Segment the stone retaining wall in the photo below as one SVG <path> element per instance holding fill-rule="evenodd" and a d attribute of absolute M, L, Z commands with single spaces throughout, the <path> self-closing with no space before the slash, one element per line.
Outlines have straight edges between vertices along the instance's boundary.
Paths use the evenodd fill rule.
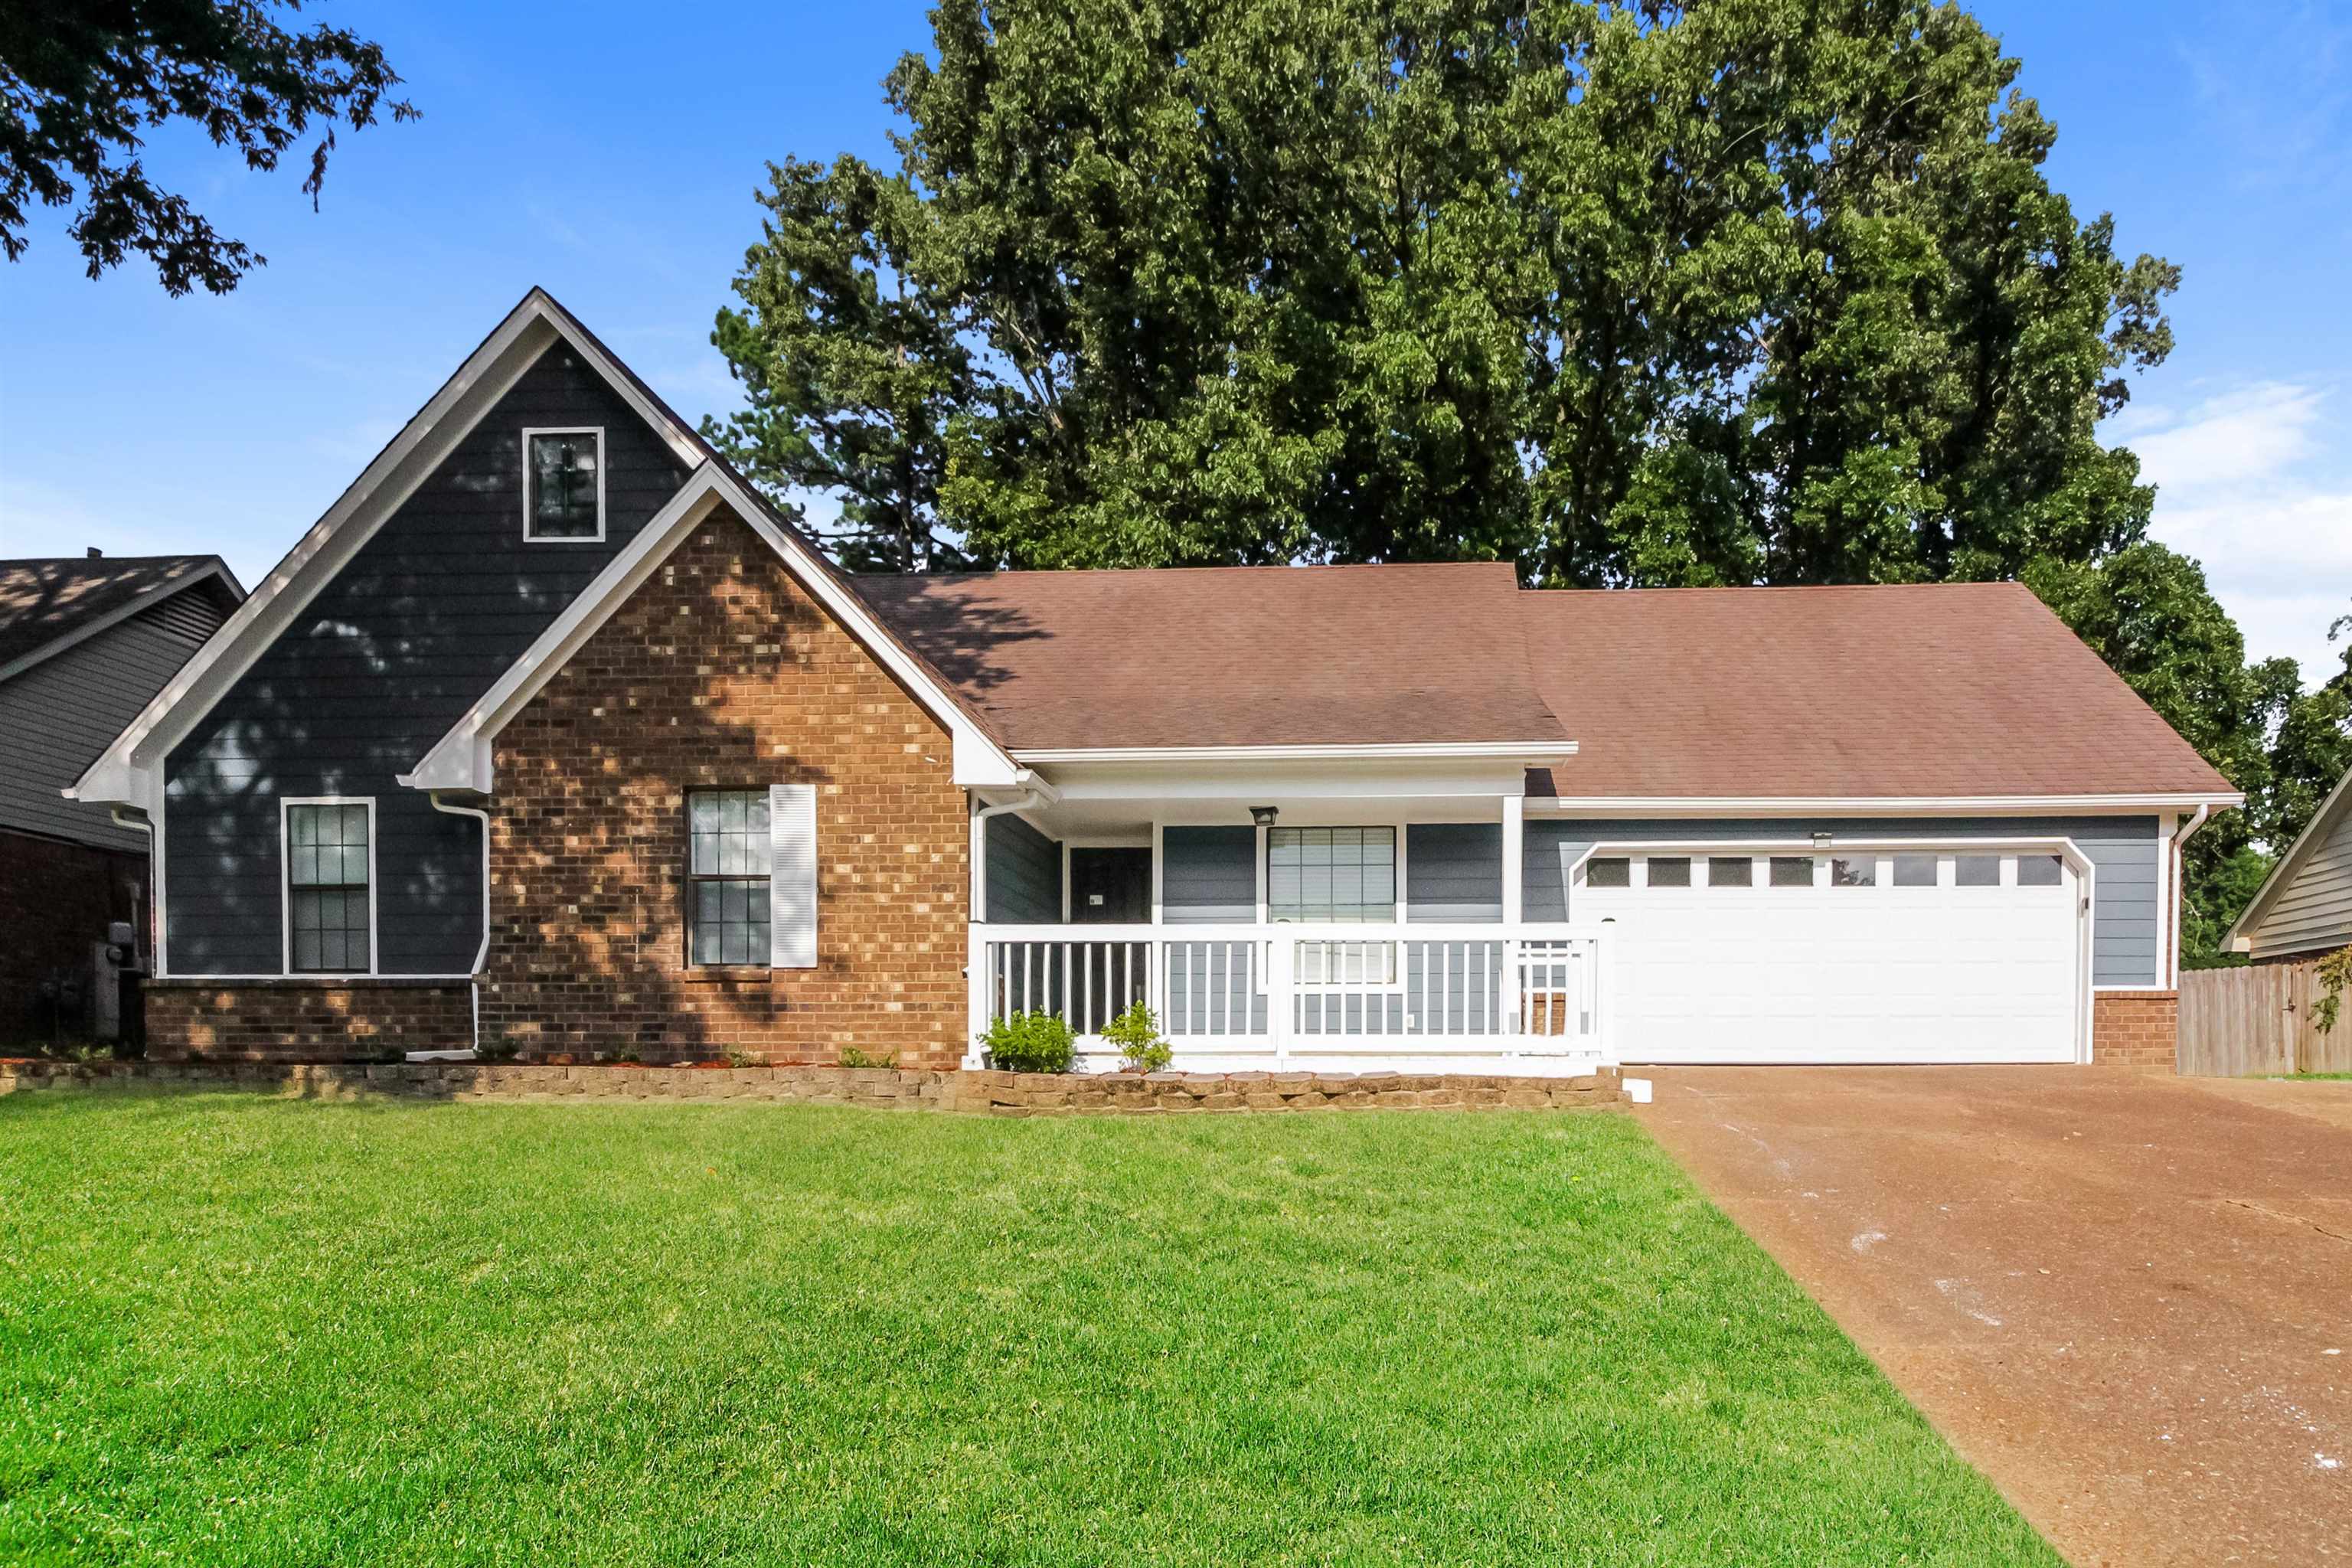
<path fill-rule="evenodd" d="M 701 1068 L 461 1063 L 293 1064 L 254 1062 L 120 1062 L 86 1064 L 0 1060 L 0 1095 L 34 1091 L 247 1089 L 292 1098 L 339 1100 L 382 1098 L 479 1100 L 642 1100 L 800 1101 L 1013 1116 L 1295 1111 L 1383 1109 L 1571 1109 L 1614 1105 L 1621 1100 L 1620 1077 L 1612 1070 L 1578 1079 L 1418 1075 L 1339 1075 L 1300 1073 L 1061 1075 L 809 1067 Z"/>

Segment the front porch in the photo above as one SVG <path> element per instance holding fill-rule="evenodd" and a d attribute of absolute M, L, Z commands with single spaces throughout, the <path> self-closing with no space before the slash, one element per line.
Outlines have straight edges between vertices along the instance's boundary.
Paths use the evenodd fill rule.
<path fill-rule="evenodd" d="M 1063 1016 L 1076 1031 L 1082 1071 L 1115 1071 L 1119 1054 L 1102 1040 L 1102 1028 L 1134 1000 L 1147 1004 L 1174 1051 L 1176 1069 L 1203 1073 L 1269 1070 L 1583 1076 L 1615 1061 L 1607 1038 L 1610 931 L 1558 925 L 1435 922 L 1403 924 L 975 924 L 971 931 L 972 1032 L 976 1037 L 995 1017 L 1036 1011 Z M 982 1066 L 977 1046 L 966 1065 Z"/>
<path fill-rule="evenodd" d="M 1149 1006 L 1181 1071 L 1384 1073 L 1580 1077 L 1617 1062 L 1612 1038 L 1612 926 L 1569 923 L 1556 869 L 1531 873 L 1552 890 L 1539 902 L 1525 893 L 1524 763 L 1518 756 L 1349 757 L 1253 767 L 1066 762 L 1052 786 L 984 803 L 974 820 L 975 921 L 968 929 L 969 1028 L 976 1038 L 993 1019 L 1028 1011 L 1060 1016 L 1075 1031 L 1081 1071 L 1113 1071 L 1120 1058 L 1102 1032 L 1131 1003 Z M 977 1043 L 965 1065 L 982 1066 Z"/>

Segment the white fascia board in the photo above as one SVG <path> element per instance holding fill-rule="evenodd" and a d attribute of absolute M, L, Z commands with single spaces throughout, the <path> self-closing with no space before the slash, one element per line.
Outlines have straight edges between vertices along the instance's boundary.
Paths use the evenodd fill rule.
<path fill-rule="evenodd" d="M 2201 805 L 2217 808 L 2243 805 L 2242 794 L 2223 795 L 2133 795 L 2032 796 L 1763 797 L 1528 797 L 1527 809 L 1551 814 L 1599 818 L 1823 816 L 1891 816 L 2100 815 L 2189 810 Z"/>
<path fill-rule="evenodd" d="M 289 628 L 315 597 L 543 353 L 560 340 L 593 367 L 690 468 L 707 460 L 707 453 L 691 431 L 655 403 L 543 290 L 534 288 L 391 441 L 229 618 L 65 794 L 72 798 L 127 805 L 152 811 L 161 799 L 160 766 L 170 750 Z"/>
<path fill-rule="evenodd" d="M 1266 745 L 1223 745 L 1192 747 L 1024 749 L 1013 751 L 1014 759 L 1029 764 L 1134 764 L 1139 766 L 1181 763 L 1454 761 L 1509 760 L 1529 765 L 1573 757 L 1579 749 L 1575 742 L 1542 742 Z"/>
<path fill-rule="evenodd" d="M 1253 759 L 1244 762 L 1161 762 L 1147 766 L 1069 763 L 1055 768 L 1053 776 L 1066 800 L 1138 803 L 1231 803 L 1287 806 L 1319 801 L 1400 799 L 1494 799 L 1523 794 L 1525 766 L 1515 757 L 1506 761 L 1404 759 L 1357 759 L 1348 762 Z"/>
<path fill-rule="evenodd" d="M 704 462 L 680 489 L 443 737 L 397 782 L 413 789 L 490 793 L 494 784 L 494 742 L 504 727 L 655 572 L 689 531 L 723 504 L 774 551 L 796 581 L 951 733 L 954 783 L 971 789 L 1025 788 L 1034 779 L 976 728 L 961 705 L 887 637 L 866 605 L 835 579 L 798 537 L 772 520 L 764 502 L 714 462 Z"/>
<path fill-rule="evenodd" d="M 2338 819 L 2352 805 L 2352 769 L 2348 771 L 2324 800 L 2304 829 L 2283 854 L 2225 934 L 2223 945 L 2232 952 L 2252 952 L 2253 934 L 2276 898 L 2291 882 L 2313 852 L 2330 837 Z"/>

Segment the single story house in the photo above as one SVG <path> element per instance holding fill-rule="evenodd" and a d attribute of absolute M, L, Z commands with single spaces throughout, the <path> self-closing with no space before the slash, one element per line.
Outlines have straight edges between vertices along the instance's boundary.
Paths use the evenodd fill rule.
<path fill-rule="evenodd" d="M 1640 592 L 1527 592 L 1506 563 L 852 577 L 834 567 L 563 309 L 534 289 L 73 788 L 144 816 L 158 843 L 163 934 L 150 1027 L 175 1048 L 223 1055 L 362 1054 L 473 1040 L 529 1054 L 832 1061 L 849 1046 L 912 1066 L 969 1061 L 992 1016 L 1041 1009 L 1068 1017 L 1100 1066 L 1102 1024 L 1130 1001 L 1150 1004 L 1183 1067 L 1574 1073 L 1615 1061 L 2170 1061 L 2182 840 L 2238 795 L 2021 586 L 1997 584 Z"/>
<path fill-rule="evenodd" d="M 2282 856 L 2225 938 L 2231 951 L 2250 954 L 2255 963 L 2305 963 L 2352 945 L 2352 772 L 2329 793 L 2306 827 Z"/>
<path fill-rule="evenodd" d="M 68 800 L 60 795 L 223 623 L 244 596 L 242 586 L 217 555 L 108 557 L 94 548 L 82 557 L 0 560 L 0 1047 L 90 1035 L 110 1039 L 118 1034 L 119 973 L 137 967 L 147 944 L 149 843 L 143 828 L 117 822 L 105 805 Z M 131 943 L 110 942 L 117 925 L 131 929 Z"/>

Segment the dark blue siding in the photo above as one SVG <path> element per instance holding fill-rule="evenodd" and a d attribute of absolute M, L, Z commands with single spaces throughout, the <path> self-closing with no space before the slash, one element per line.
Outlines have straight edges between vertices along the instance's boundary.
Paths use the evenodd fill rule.
<path fill-rule="evenodd" d="M 469 968 L 481 935 L 479 824 L 434 811 L 425 797 L 395 783 L 683 484 L 687 472 L 673 451 L 597 374 L 559 342 L 534 363 L 169 757 L 165 776 L 169 963 L 180 973 L 277 973 L 281 966 L 278 803 L 283 796 L 341 795 L 376 799 L 380 967 L 383 973 L 461 973 Z M 601 542 L 524 543 L 521 531 L 521 429 L 547 426 L 603 426 L 607 537 Z"/>
<path fill-rule="evenodd" d="M 1408 921 L 1500 921 L 1503 917 L 1502 828 L 1500 824 L 1408 825 L 1406 853 L 1407 915 Z"/>
<path fill-rule="evenodd" d="M 1061 920 L 1061 853 L 1059 845 L 1018 817 L 1008 814 L 988 819 L 986 826 L 986 920 L 996 921 L 1023 923 L 1056 922 Z"/>
<path fill-rule="evenodd" d="M 1559 821 L 1529 818 L 1523 836 L 1524 914 L 1530 921 L 1570 919 L 1567 869 L 1595 841 L 1625 842 L 1773 838 L 1802 840 L 1818 831 L 1854 838 L 1905 837 L 2071 837 L 2096 868 L 2093 972 L 2095 985 L 2148 985 L 2157 982 L 2158 874 L 2161 844 L 2156 816 L 2113 816 L 1828 819 Z"/>
<path fill-rule="evenodd" d="M 1256 915 L 1255 829 L 1251 826 L 1171 826 L 1162 828 L 1161 917 L 1164 923 L 1252 922 Z"/>

